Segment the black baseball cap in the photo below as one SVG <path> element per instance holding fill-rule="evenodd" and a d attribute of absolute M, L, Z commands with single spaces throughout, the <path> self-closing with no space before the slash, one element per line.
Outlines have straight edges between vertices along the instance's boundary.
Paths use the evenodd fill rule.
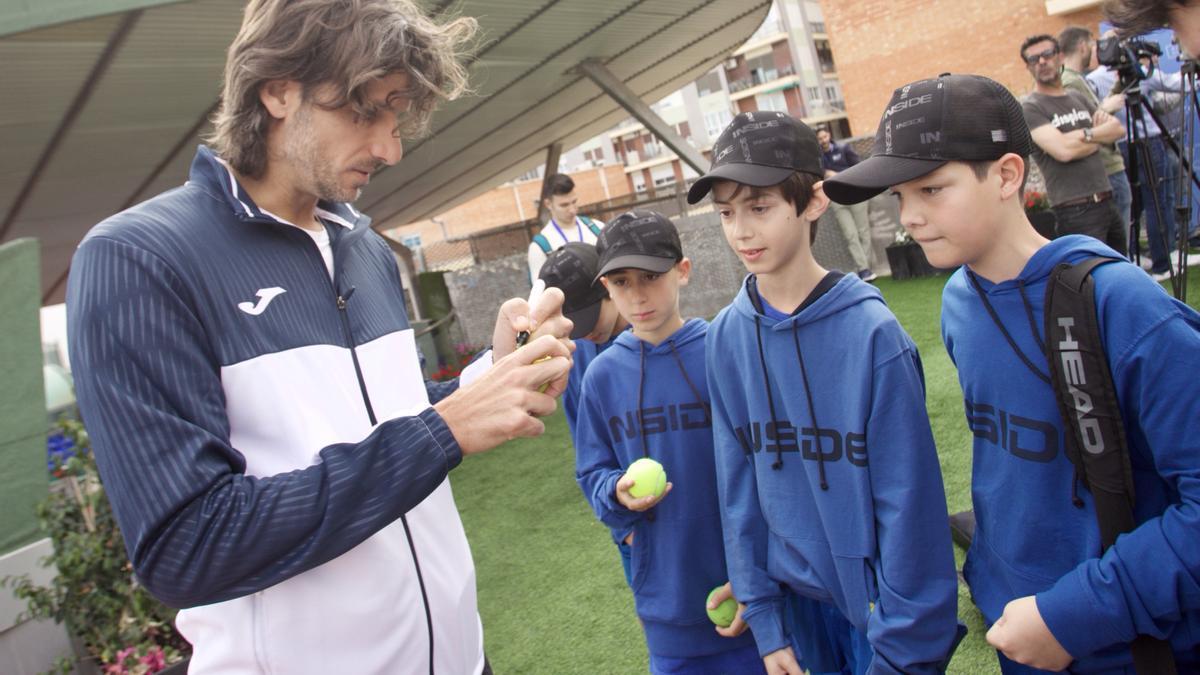
<path fill-rule="evenodd" d="M 677 229 L 669 219 L 656 212 L 645 210 L 635 210 L 620 214 L 602 229 L 597 239 L 596 248 L 599 254 L 599 268 L 595 280 L 614 270 L 629 268 L 665 273 L 683 258 L 682 248 Z"/>
<path fill-rule="evenodd" d="M 1032 139 L 1020 104 L 1006 88 L 993 80 L 978 75 L 954 75 L 947 73 L 934 78 L 917 81 L 895 90 L 880 122 L 870 158 L 824 181 L 824 191 L 831 200 L 843 204 L 862 202 L 893 186 L 927 175 L 950 161 L 983 161 L 997 159 L 1010 152 L 1028 158 L 1032 149 Z"/>
<path fill-rule="evenodd" d="M 548 255 L 539 272 L 538 278 L 544 281 L 547 287 L 558 288 L 564 292 L 563 314 L 574 323 L 570 338 L 579 339 L 591 333 L 599 317 L 602 302 L 609 294 L 602 284 L 595 280 L 598 267 L 599 257 L 595 245 L 581 242 L 569 242 L 562 247 L 553 251 Z"/>
<path fill-rule="evenodd" d="M 713 160 L 709 171 L 695 182 L 689 190 L 687 200 L 691 205 L 698 202 L 710 191 L 714 181 L 727 180 L 755 187 L 767 187 L 779 184 L 796 172 L 810 173 L 820 178 L 824 176 L 821 164 L 821 150 L 814 131 L 804 123 L 782 112 L 768 111 L 757 111 L 738 114 L 720 135 L 713 147 Z"/>

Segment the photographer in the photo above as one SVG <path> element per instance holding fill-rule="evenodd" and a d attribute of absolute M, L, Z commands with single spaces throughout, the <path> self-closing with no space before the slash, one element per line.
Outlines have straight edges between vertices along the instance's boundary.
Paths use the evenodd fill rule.
<path fill-rule="evenodd" d="M 1111 115 L 1124 107 L 1125 100 L 1123 94 L 1112 95 L 1100 100 L 1084 76 L 1096 70 L 1098 66 L 1096 43 L 1091 32 L 1084 27 L 1072 26 L 1060 32 L 1058 38 L 1063 55 L 1064 67 L 1062 73 L 1063 88 L 1079 93 L 1098 108 Z M 1124 226 L 1128 228 L 1131 216 L 1132 194 L 1130 184 L 1126 175 L 1124 158 L 1114 143 L 1101 145 L 1099 151 L 1113 194 L 1113 199 L 1118 209 Z"/>
<path fill-rule="evenodd" d="M 1175 203 L 1175 178 L 1178 174 L 1178 160 L 1164 141 L 1164 133 L 1170 133 L 1171 129 L 1162 129 L 1140 104 L 1134 120 L 1137 137 L 1144 142 L 1144 150 L 1133 164 L 1139 171 L 1137 178 L 1145 220 L 1151 264 L 1150 273 L 1158 282 L 1170 276 L 1170 249 L 1174 248 L 1175 230 L 1173 211 Z M 1165 74 L 1157 67 L 1161 50 L 1156 43 L 1140 40 L 1131 40 L 1117 44 L 1114 36 L 1100 42 L 1100 60 L 1106 64 L 1088 74 L 1087 79 L 1100 95 L 1125 93 L 1136 86 L 1148 102 L 1153 95 L 1167 96 L 1177 95 L 1180 87 L 1179 73 Z M 1124 126 L 1129 124 L 1125 109 L 1121 108 L 1115 114 Z M 1128 162 L 1130 150 L 1123 139 L 1118 145 Z"/>
<path fill-rule="evenodd" d="M 1062 82 L 1062 56 L 1058 41 L 1050 35 L 1036 35 L 1026 39 L 1019 52 L 1035 81 L 1035 90 L 1022 101 L 1023 112 L 1034 142 L 1033 155 L 1046 182 L 1047 194 L 1056 218 L 1057 235 L 1082 234 L 1094 237 L 1123 254 L 1126 250 L 1126 234 L 1098 150 L 1101 144 L 1113 142 L 1124 136 L 1124 129 L 1116 119 L 1099 109 L 1079 93 L 1064 89 Z"/>

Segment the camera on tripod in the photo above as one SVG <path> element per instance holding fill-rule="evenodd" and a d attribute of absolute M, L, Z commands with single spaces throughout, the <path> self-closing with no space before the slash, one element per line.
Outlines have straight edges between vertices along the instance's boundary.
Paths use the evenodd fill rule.
<path fill-rule="evenodd" d="M 1162 55 L 1162 50 L 1156 42 L 1135 38 L 1122 39 L 1114 36 L 1097 40 L 1097 59 L 1100 64 L 1115 69 L 1123 82 L 1132 82 L 1146 79 L 1148 74 L 1141 64 L 1140 59 L 1144 58 L 1149 59 Z"/>

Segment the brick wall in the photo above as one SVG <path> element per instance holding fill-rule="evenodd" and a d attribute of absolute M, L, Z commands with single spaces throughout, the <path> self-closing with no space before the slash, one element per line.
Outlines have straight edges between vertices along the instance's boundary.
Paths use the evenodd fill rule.
<path fill-rule="evenodd" d="M 1019 58 L 1019 46 L 1026 36 L 1041 33 L 1055 35 L 1068 25 L 1080 25 L 1097 32 L 1101 16 L 1098 7 L 1052 17 L 1046 15 L 1046 0 L 822 0 L 821 5 L 845 97 L 852 133 L 873 135 L 883 110 L 895 88 L 912 81 L 948 72 L 980 74 L 997 80 L 1019 96 L 1032 90 L 1032 79 Z"/>

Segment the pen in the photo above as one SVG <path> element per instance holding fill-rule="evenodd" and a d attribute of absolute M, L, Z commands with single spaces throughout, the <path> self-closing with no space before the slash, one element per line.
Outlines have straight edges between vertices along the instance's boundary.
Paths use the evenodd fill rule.
<path fill-rule="evenodd" d="M 534 307 L 540 298 L 545 289 L 545 282 L 541 279 L 536 279 L 533 283 L 528 299 L 528 304 L 531 314 Z M 519 331 L 516 337 L 516 346 L 520 347 L 524 345 L 528 342 L 530 335 L 530 330 Z M 532 324 L 532 315 L 530 319 L 531 324 L 530 329 L 535 328 Z"/>

